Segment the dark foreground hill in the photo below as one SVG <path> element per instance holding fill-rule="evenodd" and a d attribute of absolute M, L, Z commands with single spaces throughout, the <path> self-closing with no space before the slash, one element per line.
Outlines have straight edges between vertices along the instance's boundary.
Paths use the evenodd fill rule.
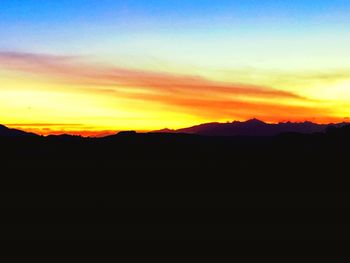
<path fill-rule="evenodd" d="M 30 137 L 26 136 L 13 137 L 0 136 L 0 184 L 2 188 L 0 195 L 0 208 L 17 208 L 17 210 L 6 210 L 1 216 L 6 231 L 2 231 L 1 239 L 48 240 L 86 239 L 113 240 L 283 240 L 348 239 L 350 228 L 346 226 L 350 219 L 346 211 L 350 208 L 348 185 L 349 174 L 350 125 L 340 128 L 328 128 L 326 133 L 306 134 L 290 133 L 268 137 L 222 137 L 181 134 L 140 134 L 129 132 L 103 138 L 94 139 L 71 136 Z M 283 243 L 261 243 L 252 250 L 251 244 L 239 242 L 234 248 L 220 245 L 219 249 L 205 245 L 199 251 L 188 244 L 185 255 L 249 255 L 253 252 L 257 255 L 277 255 L 294 253 L 295 249 Z M 166 243 L 147 243 L 135 251 L 141 255 L 154 255 L 173 254 L 180 251 Z M 339 250 L 331 253 L 329 249 L 321 246 L 317 251 L 305 244 L 302 255 L 342 255 Z M 117 246 L 99 253 L 104 255 L 118 251 L 119 255 L 135 253 L 134 247 L 124 242 L 123 247 Z M 28 253 L 35 251 L 41 255 L 53 250 L 54 246 L 46 247 L 44 252 L 41 244 L 39 251 L 30 249 Z M 95 255 L 97 249 L 91 247 L 81 252 L 85 255 Z M 75 247 L 71 252 L 80 255 Z"/>
<path fill-rule="evenodd" d="M 5 137 L 34 137 L 39 135 L 33 134 L 35 133 L 30 133 L 15 129 L 11 129 L 5 126 L 1 125 L 0 126 L 0 136 Z"/>
<path fill-rule="evenodd" d="M 0 157 L 2 162 L 3 180 L 16 178 L 15 184 L 10 186 L 20 188 L 22 184 L 29 189 L 39 187 L 44 182 L 52 182 L 47 187 L 94 189 L 155 189 L 167 191 L 172 188 L 178 190 L 190 189 L 231 190 L 268 189 L 283 190 L 287 188 L 298 189 L 320 186 L 343 188 L 343 184 L 332 185 L 336 176 L 346 176 L 348 169 L 348 153 L 350 145 L 349 125 L 341 128 L 328 128 L 326 133 L 305 134 L 287 133 L 276 136 L 208 136 L 185 134 L 166 134 L 162 133 L 140 134 L 128 132 L 102 138 L 84 138 L 76 136 L 51 136 L 47 137 L 33 136 L 0 136 Z"/>

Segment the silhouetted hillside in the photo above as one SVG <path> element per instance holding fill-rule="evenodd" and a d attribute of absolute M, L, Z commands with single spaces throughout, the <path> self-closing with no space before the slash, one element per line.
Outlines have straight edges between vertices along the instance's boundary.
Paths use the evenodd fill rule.
<path fill-rule="evenodd" d="M 348 139 L 350 139 L 350 125 L 345 125 L 341 127 L 331 126 L 329 126 L 326 131 L 327 135 L 337 138 L 342 139 L 344 139 L 344 137 Z"/>
<path fill-rule="evenodd" d="M 156 132 L 167 133 L 185 133 L 212 136 L 274 136 L 283 133 L 297 133 L 308 134 L 321 132 L 325 132 L 329 125 L 325 124 L 316 124 L 311 122 L 307 122 L 295 123 L 289 122 L 274 124 L 269 124 L 256 119 L 252 119 L 245 122 L 239 122 L 237 121 L 229 123 L 211 123 L 203 124 L 187 128 L 175 130 L 164 129 Z M 347 124 L 345 123 L 341 123 L 337 124 L 332 124 L 334 127 L 339 127 Z"/>
<path fill-rule="evenodd" d="M 300 240 L 300 236 L 307 235 L 309 239 L 335 239 L 335 232 L 348 239 L 348 233 L 332 225 L 332 231 L 325 231 L 315 224 L 335 224 L 348 222 L 349 218 L 346 211 L 350 208 L 348 188 L 349 171 L 350 125 L 341 128 L 331 127 L 324 133 L 307 134 L 287 133 L 276 136 L 206 136 L 191 134 L 146 133 L 125 132 L 102 138 L 87 138 L 76 136 L 0 136 L 1 185 L 4 190 L 0 194 L 0 208 L 29 208 L 19 216 L 9 212 L 4 213 L 3 218 L 10 225 L 8 238 L 32 237 L 51 240 L 57 238 L 65 241 L 71 233 L 78 239 L 83 238 L 105 240 L 183 240 L 186 235 L 191 239 L 238 240 Z M 38 224 L 54 224 L 50 233 L 46 225 L 40 228 Z M 247 125 L 264 126 L 256 120 Z M 72 208 L 67 215 L 62 208 Z M 91 230 L 94 224 L 98 224 L 98 230 Z M 68 231 L 66 223 L 74 224 Z M 83 211 L 76 208 L 90 208 Z M 299 226 L 306 223 L 304 229 Z"/>
<path fill-rule="evenodd" d="M 198 192 L 231 192 L 290 191 L 294 192 L 305 191 L 340 191 L 348 188 L 348 152 L 350 148 L 350 125 L 339 128 L 334 127 L 327 129 L 326 133 L 305 134 L 295 133 L 285 133 L 278 136 L 205 136 L 192 134 L 144 133 L 126 132 L 102 138 L 87 138 L 69 135 L 44 137 L 40 136 L 28 136 L 16 137 L 0 136 L 1 183 L 7 190 L 34 191 L 63 191 L 132 192 L 155 191 L 166 192 L 170 191 L 181 192 L 185 191 Z M 223 204 L 231 205 L 222 200 Z"/>
<path fill-rule="evenodd" d="M 183 173 L 196 167 L 198 173 L 205 165 L 221 163 L 220 169 L 232 165 L 235 171 L 239 171 L 243 164 L 248 166 L 264 163 L 261 167 L 265 167 L 269 163 L 273 162 L 280 166 L 279 158 L 284 158 L 283 162 L 290 163 L 297 167 L 306 161 L 317 161 L 317 157 L 328 160 L 322 163 L 330 163 L 337 155 L 343 159 L 343 151 L 348 150 L 347 146 L 350 138 L 350 125 L 340 127 L 332 126 L 328 127 L 326 132 L 309 134 L 296 132 L 308 130 L 319 131 L 314 124 L 306 123 L 296 125 L 289 123 L 274 125 L 266 124 L 256 120 L 243 123 L 234 123 L 226 125 L 220 125 L 214 127 L 237 127 L 246 134 L 253 135 L 254 126 L 261 130 L 257 134 L 269 135 L 273 132 L 285 131 L 277 136 L 205 136 L 196 134 L 180 133 L 137 133 L 133 131 L 121 132 L 115 135 L 99 138 L 86 138 L 78 136 L 65 135 L 44 137 L 26 133 L 21 131 L 8 129 L 2 126 L 0 136 L 1 155 L 12 162 L 19 162 L 24 158 L 32 158 L 34 162 L 41 161 L 45 159 L 60 160 L 62 167 L 83 161 L 82 169 L 89 164 L 88 160 L 108 162 L 108 164 L 100 167 L 112 167 L 115 163 L 117 171 L 126 164 L 136 168 L 140 163 L 149 162 L 146 167 L 150 164 L 159 165 L 155 170 L 160 167 L 164 167 L 164 173 L 172 173 L 175 167 L 183 167 Z M 198 132 L 204 127 L 212 127 L 212 124 L 201 126 Z M 291 160 L 304 156 L 299 162 Z M 204 165 L 196 166 L 196 161 Z M 212 129 L 208 128 L 206 132 L 211 133 Z"/>
<path fill-rule="evenodd" d="M 6 126 L 0 125 L 0 136 L 11 137 L 22 137 L 31 136 L 29 137 L 38 136 L 33 133 L 28 133 L 20 130 L 7 128 Z"/>
<path fill-rule="evenodd" d="M 128 189 L 169 187 L 179 189 L 198 187 L 202 189 L 210 188 L 229 189 L 237 188 L 242 189 L 269 188 L 282 180 L 289 181 L 282 187 L 307 187 L 312 179 L 312 187 L 321 182 L 322 174 L 327 173 L 327 188 L 332 184 L 330 178 L 343 174 L 348 160 L 348 149 L 350 149 L 350 125 L 339 128 L 332 126 L 324 133 L 304 134 L 292 132 L 274 136 L 206 136 L 194 134 L 170 133 L 148 133 L 125 132 L 102 138 L 88 138 L 67 135 L 57 136 L 16 136 L 12 134 L 27 135 L 23 132 L 10 130 L 3 127 L 0 140 L 2 167 L 3 174 L 12 175 L 2 177 L 3 180 L 17 178 L 24 175 L 31 175 L 16 181 L 16 186 L 27 181 L 27 186 L 35 187 L 35 175 L 41 175 L 46 180 L 55 180 L 54 186 L 61 182 L 63 188 L 74 186 L 79 187 L 86 184 L 95 187 L 107 187 Z M 254 120 L 243 124 L 243 127 L 266 127 L 265 134 L 270 134 L 270 125 Z M 313 126 L 313 124 L 304 123 L 301 127 Z M 283 126 L 294 126 L 290 124 L 283 124 Z"/>

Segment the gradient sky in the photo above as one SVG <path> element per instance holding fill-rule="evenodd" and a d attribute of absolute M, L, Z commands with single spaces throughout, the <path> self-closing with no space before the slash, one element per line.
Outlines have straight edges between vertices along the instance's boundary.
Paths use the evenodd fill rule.
<path fill-rule="evenodd" d="M 165 128 L 178 128 L 205 122 L 242 120 L 257 118 L 270 122 L 308 120 L 322 123 L 343 121 L 350 117 L 350 20 L 350 0 L 125 0 L 0 0 L 0 123 L 44 134 L 68 132 L 87 135 L 120 130 L 149 130 Z"/>

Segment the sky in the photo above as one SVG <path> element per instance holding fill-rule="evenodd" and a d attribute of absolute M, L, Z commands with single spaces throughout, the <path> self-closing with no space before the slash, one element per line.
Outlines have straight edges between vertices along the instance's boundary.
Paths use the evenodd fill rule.
<path fill-rule="evenodd" d="M 107 134 L 122 130 L 150 131 L 165 128 L 180 128 L 207 122 L 223 122 L 256 118 L 267 122 L 308 121 L 323 123 L 347 121 L 350 116 L 350 35 L 348 27 L 350 23 L 350 1 L 345 0 L 114 0 L 0 0 L 0 124 L 44 134 L 68 133 L 87 135 Z"/>

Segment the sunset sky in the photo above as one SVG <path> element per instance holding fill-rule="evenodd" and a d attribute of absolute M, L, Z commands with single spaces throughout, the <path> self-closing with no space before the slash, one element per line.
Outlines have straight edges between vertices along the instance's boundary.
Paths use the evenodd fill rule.
<path fill-rule="evenodd" d="M 347 121 L 350 114 L 350 0 L 344 0 L 4 0 L 0 0 L 0 124 L 44 134 L 55 133 L 74 133 L 89 135 L 122 130 L 134 130 L 145 131 L 166 128 L 181 128 L 205 122 L 243 120 L 256 118 L 269 122 L 294 121 L 312 121 L 322 123 Z"/>

